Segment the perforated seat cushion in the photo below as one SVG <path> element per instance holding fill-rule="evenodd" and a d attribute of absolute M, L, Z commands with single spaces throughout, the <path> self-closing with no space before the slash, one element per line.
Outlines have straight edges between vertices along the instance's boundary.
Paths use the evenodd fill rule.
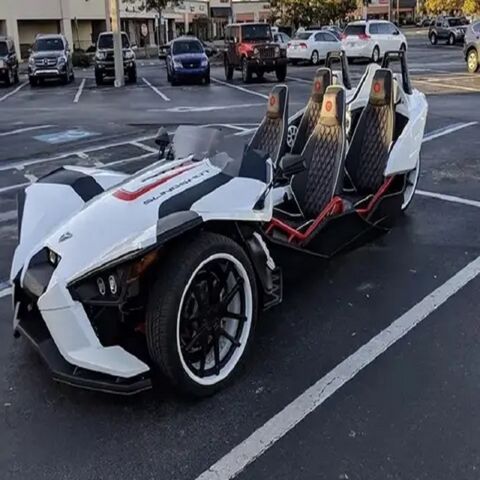
<path fill-rule="evenodd" d="M 357 159 L 349 170 L 350 175 L 356 188 L 360 192 L 374 192 L 378 190 L 384 181 L 384 172 L 388 161 L 389 149 L 392 140 L 393 124 L 392 111 L 389 106 L 378 106 L 368 105 L 364 113 L 364 130 Z M 347 169 L 350 165 L 347 162 Z"/>
<path fill-rule="evenodd" d="M 250 145 L 255 149 L 264 151 L 270 155 L 274 162 L 278 161 L 279 151 L 282 145 L 283 129 L 283 118 L 266 118 L 256 135 L 255 141 Z"/>
<path fill-rule="evenodd" d="M 295 176 L 292 182 L 292 190 L 306 219 L 314 218 L 320 214 L 339 190 L 340 184 L 338 177 L 343 159 L 341 151 L 342 147 L 342 130 L 340 126 L 328 126 L 322 125 L 317 127 L 315 134 L 311 139 L 304 154 L 305 158 L 311 158 L 306 170 L 300 174 Z"/>

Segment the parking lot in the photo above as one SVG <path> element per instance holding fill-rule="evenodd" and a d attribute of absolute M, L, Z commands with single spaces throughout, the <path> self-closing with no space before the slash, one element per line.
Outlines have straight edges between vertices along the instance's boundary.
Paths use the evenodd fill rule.
<path fill-rule="evenodd" d="M 480 469 L 478 400 L 480 393 L 480 332 L 478 295 L 480 266 L 480 75 L 467 75 L 461 47 L 429 46 L 425 35 L 409 36 L 409 66 L 414 87 L 428 94 L 429 112 L 423 150 L 419 192 L 407 214 L 388 235 L 367 246 L 326 263 L 309 259 L 286 275 L 284 303 L 261 316 L 249 368 L 230 388 L 211 398 L 194 402 L 180 398 L 163 385 L 133 398 L 120 398 L 71 388 L 53 383 L 37 355 L 23 339 L 14 340 L 11 328 L 11 303 L 7 281 L 17 234 L 16 191 L 57 166 L 74 163 L 132 172 L 156 160 L 153 138 L 159 125 L 173 132 L 178 124 L 214 125 L 222 129 L 230 151 L 239 152 L 264 113 L 267 94 L 276 82 L 267 74 L 264 81 L 243 85 L 237 72 L 232 82 L 226 82 L 222 66 L 212 67 L 212 85 L 169 86 L 164 66 L 156 60 L 139 60 L 138 84 L 115 90 L 112 84 L 96 88 L 92 70 L 77 70 L 75 83 L 65 86 L 51 84 L 31 89 L 24 77 L 18 87 L 0 88 L 0 357 L 0 479 L 219 479 L 456 479 L 478 478 Z M 289 67 L 290 115 L 303 107 L 308 99 L 315 66 Z M 352 80 L 357 83 L 366 64 L 351 64 Z"/>

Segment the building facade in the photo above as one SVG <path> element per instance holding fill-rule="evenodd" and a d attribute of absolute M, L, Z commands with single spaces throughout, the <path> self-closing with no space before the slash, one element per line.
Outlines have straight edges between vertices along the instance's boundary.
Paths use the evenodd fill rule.
<path fill-rule="evenodd" d="M 151 46 L 168 41 L 177 36 L 190 32 L 205 40 L 223 39 L 224 27 L 228 22 L 268 21 L 270 17 L 270 5 L 268 1 L 252 0 L 182 0 L 164 9 L 161 20 L 157 12 L 143 10 L 141 0 L 134 2 L 120 1 L 120 13 L 122 30 L 128 33 L 132 42 L 140 47 Z M 106 6 L 110 0 L 0 0 L 0 35 L 10 35 L 15 43 L 17 52 L 24 58 L 38 33 L 63 33 L 73 48 L 87 50 L 95 44 L 99 34 L 106 29 Z"/>

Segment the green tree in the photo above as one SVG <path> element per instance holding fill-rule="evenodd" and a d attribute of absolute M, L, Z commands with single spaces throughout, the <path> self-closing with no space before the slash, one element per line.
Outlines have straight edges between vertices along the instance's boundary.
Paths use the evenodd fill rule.
<path fill-rule="evenodd" d="M 427 10 L 434 13 L 451 12 L 462 9 L 464 1 L 462 0 L 425 0 L 425 6 Z"/>
<path fill-rule="evenodd" d="M 480 0 L 465 0 L 464 3 L 463 8 L 463 12 L 468 15 L 473 15 L 479 13 L 480 13 Z"/>

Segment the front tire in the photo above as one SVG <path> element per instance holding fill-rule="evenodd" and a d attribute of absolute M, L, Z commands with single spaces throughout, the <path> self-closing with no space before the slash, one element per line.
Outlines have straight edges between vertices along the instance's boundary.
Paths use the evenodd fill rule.
<path fill-rule="evenodd" d="M 136 68 L 132 68 L 128 73 L 128 81 L 133 84 L 137 83 L 137 75 Z"/>
<path fill-rule="evenodd" d="M 241 69 L 242 67 L 242 79 L 243 83 L 247 83 L 251 82 L 252 76 L 252 72 L 250 68 L 246 59 L 242 57 Z"/>
<path fill-rule="evenodd" d="M 103 74 L 98 71 L 95 71 L 95 77 L 96 85 L 99 86 L 103 85 L 104 81 L 103 76 Z"/>
<path fill-rule="evenodd" d="M 224 62 L 225 76 L 227 81 L 231 81 L 233 78 L 233 74 L 234 70 L 233 65 L 232 65 L 227 61 L 229 60 L 225 58 Z"/>
<path fill-rule="evenodd" d="M 38 79 L 34 77 L 29 77 L 29 83 L 32 88 L 38 86 Z"/>
<path fill-rule="evenodd" d="M 314 50 L 312 53 L 311 57 L 311 61 L 312 65 L 318 65 L 319 61 L 319 56 L 318 51 Z"/>
<path fill-rule="evenodd" d="M 158 276 L 151 289 L 147 306 L 146 331 L 148 350 L 155 367 L 181 392 L 198 397 L 211 395 L 225 386 L 239 373 L 247 358 L 253 337 L 258 307 L 258 296 L 254 271 L 250 261 L 242 248 L 230 238 L 204 231 L 193 240 L 182 242 L 172 249 L 168 257 L 158 270 Z"/>
<path fill-rule="evenodd" d="M 436 45 L 438 41 L 437 35 L 434 33 L 433 32 L 430 36 L 430 42 L 432 45 Z"/>
<path fill-rule="evenodd" d="M 371 60 L 374 63 L 378 63 L 380 59 L 380 51 L 378 46 L 375 46 L 372 53 Z"/>
<path fill-rule="evenodd" d="M 472 49 L 468 52 L 467 57 L 467 68 L 469 73 L 476 73 L 479 69 L 479 60 L 478 53 L 473 49 Z"/>
<path fill-rule="evenodd" d="M 287 73 L 287 67 L 285 64 L 284 66 L 278 67 L 277 66 L 276 72 L 276 76 L 278 81 L 281 82 L 285 81 Z"/>
<path fill-rule="evenodd" d="M 453 46 L 455 43 L 455 36 L 452 34 L 450 34 L 448 38 L 447 44 L 450 46 Z"/>

